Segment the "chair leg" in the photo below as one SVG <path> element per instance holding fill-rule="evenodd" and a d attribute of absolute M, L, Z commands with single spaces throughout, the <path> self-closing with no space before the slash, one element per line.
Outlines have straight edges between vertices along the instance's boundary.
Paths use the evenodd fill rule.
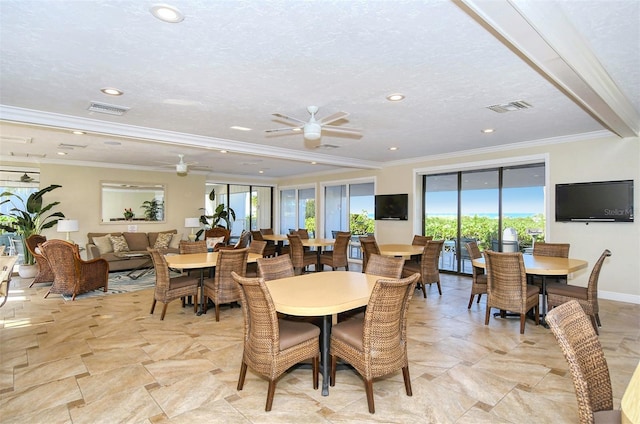
<path fill-rule="evenodd" d="M 601 322 L 599 316 L 600 315 L 596 313 L 595 316 L 596 322 L 599 328 L 600 326 L 601 328 Z"/>
<path fill-rule="evenodd" d="M 442 295 L 441 284 L 439 280 L 437 282 L 438 291 L 440 296 Z"/>
<path fill-rule="evenodd" d="M 482 294 L 483 293 L 479 293 L 477 299 L 477 303 L 480 303 L 481 298 Z"/>
<path fill-rule="evenodd" d="M 194 307 L 194 313 L 197 313 L 198 301 L 197 295 L 198 294 L 194 295 L 193 303 Z"/>
<path fill-rule="evenodd" d="M 591 315 L 590 317 L 592 325 L 594 329 L 596 334 L 599 335 L 599 332 L 597 322 L 595 315 Z"/>
<path fill-rule="evenodd" d="M 472 294 L 471 294 L 468 305 L 468 309 L 470 309 L 473 302 L 474 296 L 476 295 Z"/>
<path fill-rule="evenodd" d="M 156 304 L 156 299 L 154 298 L 153 302 L 151 307 L 150 314 L 153 314 L 154 312 L 154 311 Z"/>
<path fill-rule="evenodd" d="M 273 399 L 275 391 L 276 385 L 276 381 L 272 379 L 269 383 L 267 398 L 266 404 L 265 411 L 271 411 L 272 407 Z"/>
<path fill-rule="evenodd" d="M 370 380 L 365 380 L 364 382 L 369 412 L 372 414 L 375 413 L 374 399 L 373 394 L 373 382 Z"/>
<path fill-rule="evenodd" d="M 538 325 L 539 325 L 540 321 L 540 309 L 539 305 L 538 305 L 534 307 L 535 324 Z"/>
<path fill-rule="evenodd" d="M 319 355 L 316 355 L 312 360 L 313 383 L 313 385 L 314 390 L 317 390 L 319 385 L 319 376 L 318 378 L 319 372 Z"/>
<path fill-rule="evenodd" d="M 216 322 L 219 322 L 219 303 L 216 303 L 215 306 L 215 318 Z"/>
<path fill-rule="evenodd" d="M 245 363 L 243 359 L 242 365 L 241 363 L 241 368 L 238 381 L 237 388 L 239 392 L 241 389 L 242 391 L 246 375 L 247 367 L 246 361 Z"/>
<path fill-rule="evenodd" d="M 331 365 L 330 372 L 330 385 L 331 387 L 335 386 L 335 378 L 336 374 L 337 360 L 336 356 L 332 355 L 330 355 L 330 361 Z"/>
<path fill-rule="evenodd" d="M 520 334 L 524 334 L 525 322 L 526 317 L 526 313 L 521 313 L 520 316 Z"/>
<path fill-rule="evenodd" d="M 164 319 L 166 313 L 166 311 L 168 304 L 169 303 L 163 303 L 163 308 L 161 316 L 161 320 L 165 320 Z"/>
<path fill-rule="evenodd" d="M 408 366 L 406 366 L 402 368 L 404 382 L 407 395 L 408 396 L 412 396 L 412 391 L 410 377 L 409 370 Z"/>
<path fill-rule="evenodd" d="M 491 309 L 489 305 L 487 303 L 485 318 L 485 325 L 487 325 L 489 324 L 490 314 L 490 309 Z"/>

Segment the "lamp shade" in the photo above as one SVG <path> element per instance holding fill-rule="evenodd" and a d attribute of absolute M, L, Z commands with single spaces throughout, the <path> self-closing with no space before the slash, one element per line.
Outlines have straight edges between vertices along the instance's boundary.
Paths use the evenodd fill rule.
<path fill-rule="evenodd" d="M 195 228 L 200 227 L 200 223 L 199 218 L 185 218 L 185 221 L 184 226 L 187 228 Z"/>
<path fill-rule="evenodd" d="M 57 222 L 57 226 L 56 228 L 57 232 L 75 232 L 79 230 L 79 225 L 77 220 L 67 219 L 63 219 L 65 220 L 60 220 Z"/>

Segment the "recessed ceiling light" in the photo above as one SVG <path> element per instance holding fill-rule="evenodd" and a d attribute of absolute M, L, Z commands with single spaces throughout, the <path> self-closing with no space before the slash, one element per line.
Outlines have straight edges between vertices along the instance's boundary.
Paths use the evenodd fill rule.
<path fill-rule="evenodd" d="M 221 151 L 219 152 L 224 154 L 228 152 L 227 150 L 219 150 Z"/>
<path fill-rule="evenodd" d="M 71 132 L 74 134 L 79 135 L 83 135 L 86 133 L 83 131 L 75 130 Z"/>
<path fill-rule="evenodd" d="M 389 149 L 390 151 L 394 151 L 398 150 L 398 147 L 390 147 Z"/>
<path fill-rule="evenodd" d="M 404 95 L 399 93 L 394 93 L 396 94 L 391 94 L 386 97 L 387 99 L 387 100 L 395 102 L 400 101 L 402 101 L 405 97 Z"/>
<path fill-rule="evenodd" d="M 112 96 L 121 96 L 123 93 L 124 92 L 120 90 L 115 88 L 110 87 L 106 87 L 99 90 L 105 94 Z"/>
<path fill-rule="evenodd" d="M 262 174 L 264 173 L 264 170 L 259 170 L 259 173 Z"/>
<path fill-rule="evenodd" d="M 249 128 L 240 126 L 232 126 L 229 128 L 241 131 L 250 131 L 253 129 Z"/>
<path fill-rule="evenodd" d="M 486 129 L 482 129 L 481 132 L 485 134 L 489 134 L 494 132 L 496 130 L 492 128 L 488 128 Z"/>
<path fill-rule="evenodd" d="M 67 155 L 67 152 L 62 152 L 60 151 L 56 153 L 61 156 Z"/>
<path fill-rule="evenodd" d="M 158 4 L 153 6 L 149 9 L 152 15 L 161 20 L 168 23 L 178 23 L 184 21 L 184 15 L 176 7 L 164 4 Z"/>
<path fill-rule="evenodd" d="M 312 165 L 316 165 L 318 163 L 314 161 L 311 162 Z"/>

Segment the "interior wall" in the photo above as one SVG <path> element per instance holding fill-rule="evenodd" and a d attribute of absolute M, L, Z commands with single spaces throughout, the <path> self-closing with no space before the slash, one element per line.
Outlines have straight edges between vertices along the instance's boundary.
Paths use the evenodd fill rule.
<path fill-rule="evenodd" d="M 81 166 L 72 166 L 40 164 L 41 188 L 57 183 L 63 187 L 46 194 L 44 198 L 46 203 L 59 200 L 60 204 L 55 210 L 63 212 L 67 218 L 79 220 L 79 231 L 69 235 L 80 246 L 86 245 L 88 232 L 115 232 L 128 230 L 128 224 L 137 225 L 137 232 L 148 232 L 174 229 L 186 235 L 191 230 L 184 228 L 184 217 L 199 217 L 203 212 L 198 209 L 204 207 L 204 198 L 205 176 L 192 174 L 182 177 L 172 172 L 154 172 Z M 145 222 L 137 221 L 131 222 L 101 223 L 100 181 L 115 181 L 145 183 L 162 183 L 166 185 L 165 212 L 165 222 Z M 64 238 L 66 234 L 56 233 L 55 227 L 44 231 L 44 235 L 50 238 Z"/>

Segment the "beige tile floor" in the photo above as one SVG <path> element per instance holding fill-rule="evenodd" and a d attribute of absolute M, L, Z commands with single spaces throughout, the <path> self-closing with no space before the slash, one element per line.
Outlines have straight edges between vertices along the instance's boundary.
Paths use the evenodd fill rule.
<path fill-rule="evenodd" d="M 492 318 L 488 327 L 484 325 L 484 301 L 467 310 L 470 278 L 443 275 L 443 296 L 438 296 L 436 286 L 429 288 L 426 300 L 417 291 L 411 303 L 408 329 L 410 369 L 414 396 L 406 397 L 400 372 L 374 382 L 376 414 L 368 414 L 363 384 L 352 370 L 341 370 L 328 398 L 313 390 L 309 368 L 297 368 L 284 375 L 278 383 L 272 412 L 263 411 L 268 383 L 250 372 L 243 391 L 236 390 L 242 347 L 242 309 L 222 307 L 220 322 L 216 323 L 212 314 L 196 317 L 191 308 L 181 308 L 179 300 L 170 304 L 165 321 L 149 314 L 152 290 L 65 302 L 58 294 L 43 300 L 47 287 L 28 288 L 28 284 L 15 278 L 7 304 L 0 309 L 0 423 L 177 423 L 190 422 L 261 423 L 346 423 L 365 422 L 406 423 L 577 423 L 577 402 L 566 363 L 550 331 L 528 320 L 524 336 L 519 334 L 519 320 Z M 616 409 L 640 356 L 640 305 L 601 300 L 601 340 L 610 369 Z"/>

